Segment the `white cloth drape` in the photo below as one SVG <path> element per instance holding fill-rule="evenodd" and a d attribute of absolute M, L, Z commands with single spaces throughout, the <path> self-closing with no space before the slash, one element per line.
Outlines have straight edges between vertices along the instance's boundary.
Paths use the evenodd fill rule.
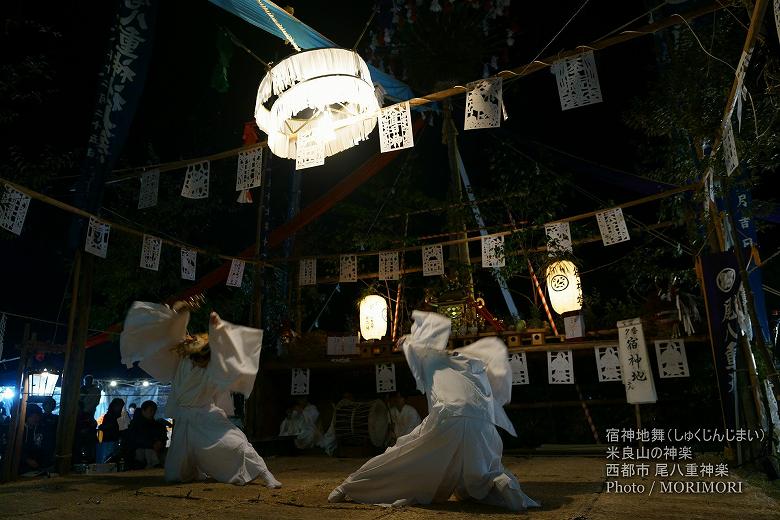
<path fill-rule="evenodd" d="M 450 330 L 450 320 L 438 314 L 414 311 L 412 333 L 403 340 L 403 351 L 420 390 L 426 393 L 430 414 L 409 434 L 399 438 L 396 445 L 370 460 L 343 482 L 331 495 L 331 501 L 346 498 L 365 503 L 404 505 L 448 500 L 452 494 L 461 499 L 470 498 L 518 511 L 539 505 L 523 493 L 515 476 L 503 467 L 501 460 L 503 445 L 495 426 L 499 426 L 515 436 L 514 430 L 502 407 L 509 400 L 511 389 L 511 374 L 506 346 L 497 338 L 487 338 L 450 354 L 445 350 Z"/>
<path fill-rule="evenodd" d="M 123 362 L 129 366 L 138 360 L 140 367 L 161 382 L 172 381 L 172 388 L 169 396 L 165 415 L 175 420 L 172 440 L 165 466 L 165 473 L 167 481 L 187 481 L 208 476 L 222 482 L 243 484 L 258 478 L 271 487 L 280 486 L 242 432 L 226 418 L 231 409 L 230 392 L 243 393 L 247 398 L 251 392 L 259 365 L 262 331 L 232 324 L 212 315 L 209 330 L 210 361 L 206 368 L 197 367 L 189 358 L 182 358 L 170 350 L 184 339 L 189 318 L 188 311 L 175 312 L 167 306 L 135 301 L 128 313 L 120 339 L 120 348 Z"/>

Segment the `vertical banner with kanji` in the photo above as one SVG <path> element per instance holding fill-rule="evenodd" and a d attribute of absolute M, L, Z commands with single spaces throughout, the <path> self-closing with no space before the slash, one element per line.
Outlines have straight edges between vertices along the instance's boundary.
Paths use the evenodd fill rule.
<path fill-rule="evenodd" d="M 700 274 L 703 280 L 704 290 L 706 298 L 714 360 L 726 428 L 736 428 L 734 404 L 736 395 L 736 360 L 739 338 L 742 333 L 739 314 L 743 314 L 738 269 L 736 259 L 732 251 L 703 255 L 700 259 Z"/>
<path fill-rule="evenodd" d="M 731 213 L 733 212 L 736 234 L 734 238 L 735 244 L 742 247 L 743 255 L 746 262 L 750 262 L 754 247 L 758 247 L 756 226 L 752 217 L 753 211 L 752 199 L 749 187 L 741 183 L 731 190 L 729 194 L 730 200 L 729 204 Z M 770 342 L 770 329 L 766 308 L 762 277 L 762 269 L 749 270 L 749 282 L 753 295 L 757 316 L 765 341 Z M 741 178 L 747 177 L 743 174 Z"/>
<path fill-rule="evenodd" d="M 104 66 L 98 76 L 98 90 L 86 155 L 76 190 L 75 205 L 93 213 L 100 208 L 104 181 L 113 167 L 126 139 L 143 90 L 151 55 L 157 2 L 146 0 L 121 0 L 118 4 L 115 22 L 108 43 Z M 72 234 L 72 240 L 80 240 L 80 234 Z M 81 231 L 81 218 L 75 231 Z"/>
<path fill-rule="evenodd" d="M 657 396 L 645 341 L 642 324 L 640 318 L 618 321 L 617 326 L 619 330 L 619 346 L 622 377 L 626 391 L 627 402 L 631 404 L 640 404 L 653 403 L 657 402 Z"/>

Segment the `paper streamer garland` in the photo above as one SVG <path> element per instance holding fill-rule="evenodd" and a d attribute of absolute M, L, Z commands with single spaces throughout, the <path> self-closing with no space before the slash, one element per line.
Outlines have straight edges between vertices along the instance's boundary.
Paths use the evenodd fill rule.
<path fill-rule="evenodd" d="M 140 267 L 158 272 L 162 246 L 162 242 L 159 238 L 149 235 L 144 235 L 143 238 Z"/>
<path fill-rule="evenodd" d="M 196 278 L 197 251 L 183 248 L 181 250 L 181 277 L 182 279 L 194 281 Z"/>
<path fill-rule="evenodd" d="M 545 231 L 547 238 L 547 248 L 549 253 L 566 252 L 573 253 L 570 226 L 569 222 L 559 222 L 557 223 L 549 223 L 545 224 Z"/>
<path fill-rule="evenodd" d="M 502 90 L 502 78 L 489 78 L 468 84 L 469 90 L 466 96 L 466 102 L 464 126 L 464 130 L 487 128 L 495 128 L 500 126 L 500 121 L 503 107 Z"/>
<path fill-rule="evenodd" d="M 316 259 L 312 258 L 304 259 L 299 261 L 299 286 L 316 285 L 317 281 L 316 266 Z"/>
<path fill-rule="evenodd" d="M 530 384 L 526 354 L 524 351 L 519 353 L 513 353 L 509 355 L 509 362 L 512 373 L 512 385 L 526 385 Z"/>
<path fill-rule="evenodd" d="M 623 380 L 626 390 L 627 403 L 634 404 L 656 403 L 657 397 L 652 373 L 650 366 L 641 322 L 639 318 L 616 322 L 619 330 L 619 345 L 620 351 L 619 355 L 621 363 Z"/>
<path fill-rule="evenodd" d="M 592 51 L 588 51 L 577 56 L 567 58 L 554 62 L 551 67 L 551 72 L 555 75 L 558 88 L 561 107 L 563 111 L 575 108 L 601 102 L 602 97 L 594 55 Z"/>
<path fill-rule="evenodd" d="M 261 186 L 262 178 L 262 155 L 263 147 L 248 151 L 240 152 L 238 156 L 236 183 L 236 191 L 244 191 Z"/>
<path fill-rule="evenodd" d="M 611 345 L 602 347 L 595 347 L 594 351 L 598 377 L 599 382 L 622 381 L 622 369 L 619 354 L 618 345 Z"/>
<path fill-rule="evenodd" d="M 423 276 L 439 276 L 444 274 L 443 247 L 439 244 L 433 245 L 423 246 L 422 251 Z"/>
<path fill-rule="evenodd" d="M 31 198 L 25 194 L 11 187 L 6 185 L 0 205 L 0 227 L 1 227 L 17 235 L 21 234 L 22 229 L 27 213 Z"/>
<path fill-rule="evenodd" d="M 733 133 L 733 129 L 730 120 L 729 120 L 724 128 L 723 133 L 722 146 L 723 154 L 727 175 L 730 176 L 737 167 L 739 163 L 737 155 L 736 147 Z"/>
<path fill-rule="evenodd" d="M 385 252 L 379 253 L 379 269 L 378 278 L 380 281 L 391 280 L 398 280 L 400 276 L 400 265 L 399 254 L 396 250 L 391 252 Z"/>
<path fill-rule="evenodd" d="M 619 207 L 595 213 L 604 246 L 611 245 L 631 240 L 630 238 L 622 211 L 622 208 Z"/>
<path fill-rule="evenodd" d="M 231 266 L 226 283 L 227 286 L 236 287 L 241 287 L 243 279 L 243 275 L 245 266 L 245 262 L 234 258 L 231 262 Z"/>
<path fill-rule="evenodd" d="M 158 202 L 159 181 L 160 169 L 155 169 L 143 173 L 140 178 L 140 184 L 141 184 L 139 192 L 138 209 L 145 209 L 151 207 L 156 206 Z"/>
<path fill-rule="evenodd" d="M 102 258 L 106 258 L 107 254 L 108 242 L 110 230 L 110 225 L 99 221 L 93 217 L 90 216 L 85 245 L 85 251 Z"/>
<path fill-rule="evenodd" d="M 298 170 L 319 166 L 324 164 L 325 156 L 325 148 L 322 140 L 314 133 L 312 129 L 308 129 L 297 134 L 296 149 L 296 158 L 295 169 Z"/>
<path fill-rule="evenodd" d="M 504 235 L 486 235 L 481 238 L 482 266 L 486 268 L 496 268 L 505 266 L 504 245 Z"/>
<path fill-rule="evenodd" d="M 573 361 L 573 354 L 572 350 L 563 350 L 561 351 L 547 351 L 548 365 L 548 384 L 574 384 Z"/>
<path fill-rule="evenodd" d="M 395 367 L 394 363 L 378 363 L 375 365 L 376 377 L 376 389 L 377 393 L 387 393 L 396 391 L 396 380 Z"/>
<path fill-rule="evenodd" d="M 357 282 L 357 259 L 356 255 L 341 255 L 339 263 L 339 282 Z"/>
<path fill-rule="evenodd" d="M 181 197 L 192 199 L 204 199 L 209 197 L 209 183 L 210 161 L 203 161 L 201 162 L 188 165 L 186 172 L 185 179 L 181 193 Z"/>
<path fill-rule="evenodd" d="M 291 395 L 309 395 L 310 377 L 310 370 L 307 368 L 304 369 L 300 368 L 292 368 L 291 391 Z"/>
<path fill-rule="evenodd" d="M 658 365 L 659 374 L 661 378 L 668 378 L 689 377 L 689 370 L 684 342 L 682 339 L 673 340 L 659 340 L 655 341 L 656 358 Z"/>
<path fill-rule="evenodd" d="M 379 121 L 380 151 L 382 153 L 414 147 L 412 125 L 409 102 L 405 101 L 388 107 L 382 108 L 380 112 Z"/>

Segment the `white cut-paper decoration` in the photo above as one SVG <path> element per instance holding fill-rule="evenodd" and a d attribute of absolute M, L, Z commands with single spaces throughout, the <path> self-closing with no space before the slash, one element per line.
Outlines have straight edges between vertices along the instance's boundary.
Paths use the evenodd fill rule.
<path fill-rule="evenodd" d="M 156 206 L 158 202 L 159 178 L 160 173 L 158 168 L 143 173 L 140 178 L 140 185 L 138 204 L 138 209 L 143 209 Z"/>
<path fill-rule="evenodd" d="M 1 227 L 17 235 L 21 234 L 22 229 L 30 202 L 31 198 L 25 194 L 11 187 L 6 185 L 2 199 L 0 202 L 0 227 Z"/>
<path fill-rule="evenodd" d="M 291 395 L 309 395 L 310 377 L 310 370 L 307 368 L 292 368 Z"/>
<path fill-rule="evenodd" d="M 296 147 L 296 160 L 295 169 L 300 170 L 324 164 L 325 154 L 325 147 L 323 142 L 316 133 L 309 129 L 302 131 L 297 134 Z"/>
<path fill-rule="evenodd" d="M 509 362 L 512 373 L 512 385 L 525 385 L 530 384 L 526 354 L 524 351 L 519 353 L 513 353 L 509 355 Z"/>
<path fill-rule="evenodd" d="M 395 367 L 394 363 L 378 363 L 375 365 L 376 371 L 376 389 L 377 393 L 384 393 L 396 391 L 396 382 Z"/>
<path fill-rule="evenodd" d="M 567 339 L 582 338 L 584 335 L 584 318 L 582 314 L 576 314 L 564 317 L 564 323 L 565 335 Z"/>
<path fill-rule="evenodd" d="M 425 276 L 439 276 L 444 274 L 444 270 L 443 249 L 441 244 L 437 244 L 433 245 L 427 245 L 422 247 L 423 275 Z"/>
<path fill-rule="evenodd" d="M 336 356 L 351 355 L 355 355 L 359 354 L 358 343 L 358 336 L 346 336 L 342 337 L 332 336 L 327 339 L 327 355 Z"/>
<path fill-rule="evenodd" d="M 730 176 L 737 167 L 739 163 L 731 122 L 729 120 L 723 130 L 722 149 L 727 175 Z"/>
<path fill-rule="evenodd" d="M 636 404 L 655 403 L 657 399 L 653 376 L 650 366 L 641 320 L 637 318 L 616 322 L 619 330 L 619 356 L 621 363 L 623 380 L 626 391 L 626 396 L 628 404 Z"/>
<path fill-rule="evenodd" d="M 489 78 L 472 83 L 467 86 L 471 89 L 467 92 L 466 101 L 464 130 L 499 127 L 501 118 L 503 101 L 502 98 L 502 78 Z"/>
<path fill-rule="evenodd" d="M 380 112 L 379 121 L 380 151 L 382 153 L 414 147 L 411 116 L 409 102 L 405 101 L 388 107 L 382 108 Z"/>
<path fill-rule="evenodd" d="M 747 89 L 744 85 L 744 81 L 753 50 L 752 46 L 748 52 L 743 51 L 735 73 L 736 79 L 736 94 L 731 106 L 729 107 L 728 120 L 730 121 L 732 113 L 736 105 L 736 107 L 739 129 L 741 132 L 742 108 L 742 103 L 747 97 Z"/>
<path fill-rule="evenodd" d="M 341 255 L 339 265 L 339 282 L 357 282 L 357 259 L 356 255 Z"/>
<path fill-rule="evenodd" d="M 564 350 L 562 351 L 547 351 L 548 365 L 548 380 L 549 384 L 574 384 L 573 361 L 572 350 Z"/>
<path fill-rule="evenodd" d="M 631 240 L 623 215 L 622 208 L 619 207 L 595 213 L 604 246 L 611 245 Z"/>
<path fill-rule="evenodd" d="M 316 268 L 316 258 L 309 258 L 307 259 L 303 259 L 299 261 L 299 286 L 316 285 L 317 281 Z"/>
<path fill-rule="evenodd" d="M 209 194 L 209 183 L 210 161 L 202 161 L 202 162 L 191 164 L 187 166 L 185 179 L 180 196 L 191 199 L 201 199 L 208 198 Z"/>
<path fill-rule="evenodd" d="M 504 235 L 487 235 L 481 237 L 482 266 L 488 268 L 496 268 L 505 266 L 504 244 Z"/>
<path fill-rule="evenodd" d="M 150 235 L 144 235 L 143 240 L 140 267 L 151 270 L 158 271 L 161 253 L 162 243 L 161 239 Z"/>
<path fill-rule="evenodd" d="M 102 258 L 106 258 L 107 254 L 108 242 L 110 230 L 110 225 L 99 221 L 93 217 L 90 217 L 85 244 L 85 251 Z"/>
<path fill-rule="evenodd" d="M 655 347 L 659 373 L 661 378 L 668 378 L 689 377 L 689 370 L 684 342 L 684 340 L 680 339 L 673 340 L 659 340 L 655 341 Z"/>
<path fill-rule="evenodd" d="M 555 75 L 560 99 L 561 109 L 566 110 L 601 102 L 602 98 L 594 55 L 592 51 L 588 51 L 577 56 L 567 58 L 554 62 L 550 71 Z"/>
<path fill-rule="evenodd" d="M 226 284 L 228 286 L 237 287 L 241 287 L 243 279 L 244 270 L 245 266 L 245 262 L 236 258 L 231 261 L 231 265 Z"/>
<path fill-rule="evenodd" d="M 197 251 L 183 248 L 181 250 L 181 277 L 182 279 L 194 281 L 196 277 Z"/>
<path fill-rule="evenodd" d="M 240 152 L 238 156 L 236 183 L 236 191 L 245 191 L 260 186 L 262 181 L 262 154 L 263 148 L 261 147 L 256 149 L 247 151 Z"/>
<path fill-rule="evenodd" d="M 774 16 L 776 28 L 778 35 L 778 40 L 780 40 L 780 0 L 774 0 Z"/>
<path fill-rule="evenodd" d="M 545 231 L 547 238 L 547 248 L 549 253 L 564 252 L 573 252 L 572 245 L 570 226 L 569 222 L 560 222 L 556 223 L 549 223 L 545 224 Z"/>
<path fill-rule="evenodd" d="M 395 250 L 390 252 L 385 252 L 379 253 L 379 268 L 378 279 L 383 281 L 386 280 L 398 280 L 400 276 L 400 266 L 399 253 Z"/>
<path fill-rule="evenodd" d="M 611 345 L 602 347 L 595 347 L 595 355 L 598 377 L 600 382 L 622 381 L 622 369 L 619 354 L 619 349 L 618 345 Z"/>

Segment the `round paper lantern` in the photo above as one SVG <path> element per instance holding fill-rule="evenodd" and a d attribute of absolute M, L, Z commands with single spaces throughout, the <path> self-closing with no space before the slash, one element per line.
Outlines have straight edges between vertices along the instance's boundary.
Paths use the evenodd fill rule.
<path fill-rule="evenodd" d="M 356 145 L 367 138 L 376 125 L 379 105 L 368 67 L 362 58 L 354 51 L 340 48 L 322 48 L 299 52 L 280 61 L 268 72 L 259 85 L 255 109 L 255 117 L 258 127 L 268 135 L 268 147 L 278 157 L 296 159 L 296 143 L 299 132 L 311 130 L 318 140 L 324 142 L 324 156 L 328 157 Z"/>
<path fill-rule="evenodd" d="M 363 338 L 367 340 L 374 339 L 380 339 L 387 333 L 388 323 L 388 313 L 387 304 L 384 298 L 378 295 L 369 295 L 362 299 L 359 305 L 360 321 L 360 331 Z"/>
<path fill-rule="evenodd" d="M 546 273 L 546 281 L 551 304 L 554 310 L 559 314 L 580 310 L 582 307 L 582 293 L 580 279 L 578 271 L 575 265 L 571 261 L 564 260 L 554 262 L 548 266 Z"/>

